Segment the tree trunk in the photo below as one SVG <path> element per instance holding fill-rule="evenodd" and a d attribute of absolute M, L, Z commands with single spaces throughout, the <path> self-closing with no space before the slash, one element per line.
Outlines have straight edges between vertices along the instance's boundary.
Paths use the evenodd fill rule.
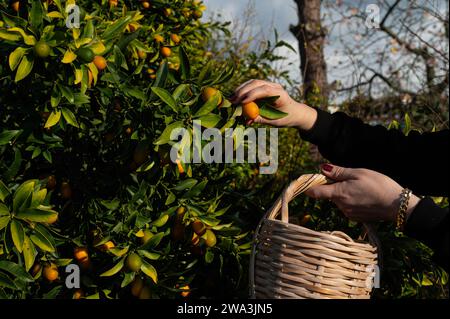
<path fill-rule="evenodd" d="M 304 96 L 309 103 L 318 106 L 326 106 L 328 95 L 326 65 L 324 55 L 324 46 L 326 33 L 321 24 L 321 0 L 295 0 L 298 10 L 299 24 L 296 26 L 291 26 L 290 30 L 298 40 L 301 63 L 301 69 L 304 85 Z"/>

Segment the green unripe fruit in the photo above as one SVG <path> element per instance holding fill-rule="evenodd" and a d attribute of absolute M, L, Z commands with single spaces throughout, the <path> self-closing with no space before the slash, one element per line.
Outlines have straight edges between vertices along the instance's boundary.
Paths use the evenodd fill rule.
<path fill-rule="evenodd" d="M 136 272 L 140 270 L 142 264 L 142 260 L 140 256 L 134 252 L 127 257 L 126 263 L 127 267 L 130 271 Z"/>
<path fill-rule="evenodd" d="M 82 62 L 86 63 L 90 63 L 94 60 L 95 56 L 94 52 L 89 48 L 80 48 L 80 49 L 76 51 L 77 56 L 79 57 Z"/>
<path fill-rule="evenodd" d="M 47 43 L 40 41 L 36 43 L 34 47 L 34 51 L 37 56 L 41 58 L 47 58 L 50 54 L 51 50 L 50 46 Z"/>

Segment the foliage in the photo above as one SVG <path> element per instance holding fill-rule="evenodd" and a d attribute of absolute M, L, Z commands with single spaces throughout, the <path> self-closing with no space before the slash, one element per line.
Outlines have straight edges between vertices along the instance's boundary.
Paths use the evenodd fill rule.
<path fill-rule="evenodd" d="M 47 279 L 41 268 L 52 263 L 59 267 L 76 262 L 81 266 L 83 294 L 90 298 L 128 298 L 131 284 L 141 277 L 153 297 L 181 297 L 182 287 L 190 287 L 192 295 L 212 297 L 223 294 L 229 295 L 240 285 L 244 269 L 240 259 L 249 252 L 249 238 L 240 226 L 238 213 L 233 213 L 221 198 L 227 180 L 224 167 L 171 163 L 168 158 L 170 128 L 181 126 L 191 129 L 193 119 L 199 118 L 218 128 L 235 124 L 234 108 L 225 99 L 221 108 L 216 107 L 221 92 L 207 101 L 201 100 L 201 89 L 206 86 L 217 86 L 229 80 L 234 70 L 232 65 L 220 61 L 222 68 L 216 68 L 204 58 L 203 41 L 209 34 L 208 25 L 198 21 L 204 6 L 198 1 L 152 1 L 149 9 L 136 1 L 77 1 L 82 17 L 79 29 L 66 29 L 66 6 L 75 1 L 21 1 L 18 14 L 6 1 L 1 1 L 0 46 L 2 53 L 0 68 L 0 100 L 1 108 L 0 153 L 1 206 L 0 295 L 7 298 L 71 298 L 72 292 L 64 287 L 63 270 L 59 269 L 59 278 L 54 281 Z M 192 223 L 200 220 L 208 229 L 194 245 Z M 139 271 L 131 271 L 126 262 L 132 253 L 137 253 L 143 261 Z M 88 258 L 78 259 L 73 253 L 75 247 L 87 247 Z M 106 68 L 91 59 L 102 55 L 106 61 Z M 49 53 L 36 49 L 36 43 L 49 45 Z M 213 290 L 222 284 L 227 290 Z"/>

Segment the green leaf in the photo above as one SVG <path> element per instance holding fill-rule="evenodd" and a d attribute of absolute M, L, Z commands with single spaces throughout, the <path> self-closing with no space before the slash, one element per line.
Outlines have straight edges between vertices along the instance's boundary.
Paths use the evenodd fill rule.
<path fill-rule="evenodd" d="M 143 250 L 148 250 L 154 248 L 159 245 L 159 244 L 164 236 L 164 234 L 163 232 L 159 232 L 152 237 L 143 245 L 138 249 Z"/>
<path fill-rule="evenodd" d="M 28 49 L 21 47 L 17 47 L 9 56 L 9 64 L 11 71 L 14 71 L 18 66 L 22 59 L 25 54 L 29 49 Z"/>
<path fill-rule="evenodd" d="M 185 80 L 190 78 L 190 66 L 189 59 L 183 46 L 181 46 L 179 50 L 180 67 L 181 73 L 181 79 L 184 80 Z"/>
<path fill-rule="evenodd" d="M 30 207 L 37 207 L 43 203 L 46 197 L 47 193 L 47 189 L 45 188 L 41 189 L 32 193 L 32 198 Z"/>
<path fill-rule="evenodd" d="M 47 223 L 54 219 L 55 215 L 59 214 L 55 211 L 50 209 L 43 209 L 42 205 L 36 208 L 31 208 L 23 210 L 20 213 L 16 214 L 16 218 L 24 220 L 32 221 L 36 222 Z"/>
<path fill-rule="evenodd" d="M 77 56 L 74 52 L 69 49 L 66 51 L 65 52 L 63 58 L 61 61 L 63 64 L 68 64 L 73 62 L 77 57 Z"/>
<path fill-rule="evenodd" d="M 58 87 L 63 96 L 69 101 L 69 103 L 73 104 L 75 101 L 74 93 L 73 93 L 71 89 L 63 85 L 58 85 Z"/>
<path fill-rule="evenodd" d="M 157 253 L 152 252 L 145 250 L 138 250 L 138 253 L 151 260 L 157 260 L 159 259 L 161 255 Z"/>
<path fill-rule="evenodd" d="M 114 37 L 118 36 L 118 34 L 123 32 L 128 24 L 132 18 L 132 17 L 133 16 L 129 15 L 115 21 L 114 23 L 107 27 L 107 28 L 103 33 L 101 36 L 102 39 L 107 40 L 114 38 Z"/>
<path fill-rule="evenodd" d="M 167 206 L 174 202 L 176 200 L 176 196 L 171 192 L 169 192 L 169 196 L 168 194 L 167 198 L 165 202 L 166 207 Z"/>
<path fill-rule="evenodd" d="M 42 152 L 41 148 L 39 147 L 37 147 L 33 150 L 32 157 L 30 158 L 34 159 L 39 156 Z"/>
<path fill-rule="evenodd" d="M 139 173 L 145 172 L 151 169 L 155 164 L 156 163 L 152 160 L 148 160 L 137 169 L 136 172 Z"/>
<path fill-rule="evenodd" d="M 120 37 L 122 38 L 117 42 L 117 45 L 121 51 L 127 48 L 131 41 L 135 40 L 139 35 L 141 29 L 138 29 L 138 30 L 124 37 Z"/>
<path fill-rule="evenodd" d="M 124 262 L 125 258 L 122 258 L 117 264 L 110 269 L 101 274 L 100 273 L 100 277 L 109 277 L 114 275 L 118 273 L 124 266 Z"/>
<path fill-rule="evenodd" d="M 15 78 L 15 82 L 19 82 L 20 81 L 29 75 L 33 68 L 34 63 L 34 59 L 32 55 L 27 55 L 22 58 L 22 59 L 17 70 L 17 72 Z"/>
<path fill-rule="evenodd" d="M 211 217 L 203 216 L 198 216 L 198 217 L 201 221 L 207 225 L 212 227 L 217 226 L 220 222 L 219 220 Z"/>
<path fill-rule="evenodd" d="M 101 200 L 100 202 L 103 206 L 112 211 L 117 209 L 119 207 L 120 203 L 121 202 L 117 199 L 113 199 L 115 200 Z"/>
<path fill-rule="evenodd" d="M 5 184 L 0 180 L 0 201 L 4 202 L 5 199 L 11 194 L 9 190 Z"/>
<path fill-rule="evenodd" d="M 34 46 L 36 43 L 36 38 L 32 35 L 27 35 L 23 29 L 18 27 L 13 27 L 6 30 L 9 32 L 17 32 L 21 35 L 23 39 L 25 44 L 32 46 Z"/>
<path fill-rule="evenodd" d="M 129 88 L 124 89 L 125 94 L 128 96 L 136 98 L 142 101 L 146 101 L 146 97 L 145 93 L 141 90 L 129 87 Z"/>
<path fill-rule="evenodd" d="M 261 116 L 268 119 L 274 120 L 283 118 L 287 116 L 288 114 L 284 112 L 278 110 L 268 106 L 261 106 L 260 109 L 260 116 Z"/>
<path fill-rule="evenodd" d="M 187 189 L 188 189 L 196 185 L 198 181 L 196 179 L 190 178 L 185 180 L 184 180 L 178 183 L 173 189 L 177 191 L 181 191 Z"/>
<path fill-rule="evenodd" d="M 141 271 L 144 273 L 154 281 L 154 283 L 157 283 L 158 279 L 157 272 L 155 268 L 150 264 L 145 261 L 144 260 L 141 266 Z"/>
<path fill-rule="evenodd" d="M 25 236 L 23 244 L 23 252 L 25 267 L 26 271 L 29 271 L 32 266 L 33 266 L 35 259 L 36 254 L 37 254 L 34 244 L 33 244 L 28 236 Z"/>
<path fill-rule="evenodd" d="M 186 198 L 192 198 L 197 196 L 201 194 L 201 193 L 204 189 L 205 188 L 208 181 L 206 180 L 204 180 L 190 189 L 190 190 L 181 197 Z"/>
<path fill-rule="evenodd" d="M 52 90 L 51 95 L 51 100 L 50 98 L 51 104 L 51 106 L 54 108 L 58 106 L 61 100 L 61 93 L 57 86 L 55 85 Z"/>
<path fill-rule="evenodd" d="M 67 122 L 69 124 L 73 126 L 78 128 L 79 126 L 76 120 L 76 118 L 72 111 L 67 108 L 62 108 L 61 111 L 64 118 Z"/>
<path fill-rule="evenodd" d="M 405 135 L 408 135 L 411 130 L 411 120 L 410 116 L 406 113 L 404 117 L 405 125 L 404 130 L 403 130 Z"/>
<path fill-rule="evenodd" d="M 9 142 L 15 138 L 21 133 L 22 133 L 22 130 L 5 130 L 0 133 L 0 146 L 8 144 Z"/>
<path fill-rule="evenodd" d="M 42 5 L 40 0 L 33 0 L 30 14 L 30 18 L 31 26 L 35 29 L 33 30 L 38 30 L 41 25 L 42 25 L 43 21 L 43 10 Z"/>
<path fill-rule="evenodd" d="M 57 110 L 54 110 L 49 116 L 45 124 L 45 128 L 49 128 L 57 124 L 59 121 L 61 117 L 61 111 Z"/>
<path fill-rule="evenodd" d="M 15 263 L 8 261 L 0 261 L 0 269 L 5 271 L 13 275 L 17 278 L 23 281 L 28 282 L 33 282 L 34 280 L 31 275 L 26 272 L 23 267 L 22 267 Z"/>
<path fill-rule="evenodd" d="M 209 114 L 212 111 L 217 108 L 221 94 L 219 91 L 211 97 L 194 115 L 194 118 L 201 117 L 201 116 Z"/>
<path fill-rule="evenodd" d="M 42 236 L 42 237 L 46 238 L 46 240 L 50 241 L 53 247 L 57 246 L 53 237 L 44 225 L 38 224 L 36 224 L 34 229 L 35 231 L 35 233 L 39 232 Z M 62 259 L 57 259 L 60 260 L 64 260 Z M 58 266 L 62 266 L 60 265 L 58 264 Z"/>
<path fill-rule="evenodd" d="M 88 20 L 86 23 L 86 24 L 83 29 L 83 38 L 90 38 L 90 39 L 94 38 L 95 32 L 95 28 L 93 22 L 93 20 Z"/>
<path fill-rule="evenodd" d="M 15 290 L 18 289 L 18 288 L 14 282 L 13 280 L 12 280 L 7 276 L 0 272 L 0 287 L 2 287 L 11 289 Z"/>
<path fill-rule="evenodd" d="M 32 195 L 36 182 L 35 180 L 30 180 L 21 184 L 17 189 L 14 194 L 13 203 L 13 212 L 18 213 L 20 209 L 26 202 L 28 198 Z"/>
<path fill-rule="evenodd" d="M 128 66 L 126 62 L 126 58 L 118 46 L 114 46 L 113 53 L 114 51 L 114 62 L 117 67 L 121 67 L 125 69 L 126 70 L 128 70 Z"/>
<path fill-rule="evenodd" d="M 59 294 L 63 288 L 63 286 L 61 285 L 55 287 L 48 292 L 43 295 L 42 299 L 56 299 L 56 298 Z"/>
<path fill-rule="evenodd" d="M 154 144 L 158 145 L 162 145 L 167 143 L 170 141 L 170 137 L 173 130 L 177 128 L 182 128 L 183 126 L 183 122 L 180 121 L 169 124 L 167 127 L 166 125 L 166 127 L 160 136 L 154 143 Z"/>
<path fill-rule="evenodd" d="M 6 31 L 7 30 L 0 30 L 0 39 L 8 41 L 16 42 L 21 40 L 21 36 L 18 34 L 11 33 Z"/>
<path fill-rule="evenodd" d="M 42 153 L 44 158 L 50 163 L 52 163 L 52 157 L 51 153 L 47 150 Z"/>
<path fill-rule="evenodd" d="M 221 120 L 222 119 L 221 116 L 220 116 L 216 114 L 208 114 L 198 118 L 201 122 L 201 126 L 205 127 L 206 128 L 212 128 L 216 126 Z"/>
<path fill-rule="evenodd" d="M 30 238 L 34 244 L 44 251 L 51 252 L 55 252 L 55 248 L 50 240 L 45 237 L 44 236 L 44 235 L 39 232 L 36 232 L 30 236 Z"/>
<path fill-rule="evenodd" d="M 169 69 L 168 71 L 168 66 L 166 61 L 162 61 L 160 65 L 156 74 L 156 77 L 153 87 L 164 87 L 168 75 Z M 149 99 L 153 99 L 154 97 L 153 91 Z"/>
<path fill-rule="evenodd" d="M 163 102 L 171 107 L 174 112 L 178 112 L 177 104 L 175 100 L 170 93 L 166 90 L 162 88 L 156 87 L 152 87 L 151 89 Z"/>
<path fill-rule="evenodd" d="M 0 231 L 6 227 L 7 227 L 8 224 L 11 218 L 9 214 L 7 215 L 2 215 L 2 213 L 0 213 Z M 2 208 L 2 204 L 6 209 L 6 207 L 5 205 L 0 203 L 0 209 L 4 209 Z"/>
<path fill-rule="evenodd" d="M 172 95 L 175 100 L 179 100 L 179 98 L 191 87 L 187 84 L 180 84 L 174 91 Z"/>
<path fill-rule="evenodd" d="M 20 168 L 22 161 L 22 156 L 19 148 L 14 148 L 14 160 L 13 162 L 4 175 L 5 179 L 7 180 L 11 179 L 16 176 Z"/>
<path fill-rule="evenodd" d="M 0 13 L 4 22 L 8 25 L 12 27 L 16 27 L 17 26 L 21 27 L 25 27 L 28 25 L 28 21 L 24 19 L 17 15 L 15 15 L 9 14 L 3 11 L 0 11 Z"/>
<path fill-rule="evenodd" d="M 20 222 L 13 219 L 10 224 L 10 230 L 13 242 L 15 246 L 20 253 L 22 253 L 23 249 L 24 239 L 25 235 L 23 227 L 21 223 Z"/>
<path fill-rule="evenodd" d="M 231 206 L 232 205 L 228 206 L 213 213 L 215 217 L 221 216 L 227 212 L 227 211 Z"/>
<path fill-rule="evenodd" d="M 127 286 L 134 280 L 136 272 L 126 272 L 124 276 L 124 278 L 121 284 L 121 288 L 123 288 Z"/>
<path fill-rule="evenodd" d="M 212 66 L 212 61 L 208 61 L 205 65 L 200 72 L 200 73 L 197 80 L 200 85 L 203 84 L 203 80 L 209 76 Z"/>
<path fill-rule="evenodd" d="M 6 216 L 10 216 L 10 213 L 8 208 L 5 204 L 1 203 L 0 204 L 0 217 Z"/>

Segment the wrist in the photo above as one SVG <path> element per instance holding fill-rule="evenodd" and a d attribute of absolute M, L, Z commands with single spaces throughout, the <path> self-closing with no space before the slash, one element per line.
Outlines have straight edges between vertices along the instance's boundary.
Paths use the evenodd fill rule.
<path fill-rule="evenodd" d="M 296 122 L 294 126 L 303 131 L 307 131 L 313 128 L 314 125 L 317 119 L 317 111 L 313 108 L 305 104 L 294 102 L 296 103 L 294 107 L 295 107 L 297 111 Z"/>
<path fill-rule="evenodd" d="M 398 201 L 399 204 L 397 214 L 396 212 L 395 217 L 396 229 L 402 232 L 408 220 L 408 219 L 414 210 L 417 206 L 420 200 L 420 198 L 413 194 L 409 189 L 406 188 L 402 190 L 400 197 Z"/>

